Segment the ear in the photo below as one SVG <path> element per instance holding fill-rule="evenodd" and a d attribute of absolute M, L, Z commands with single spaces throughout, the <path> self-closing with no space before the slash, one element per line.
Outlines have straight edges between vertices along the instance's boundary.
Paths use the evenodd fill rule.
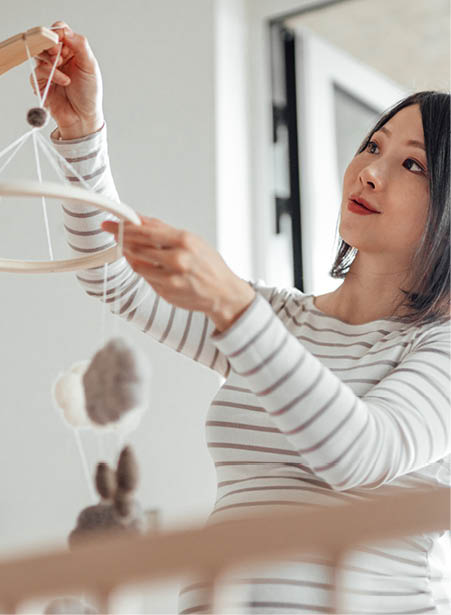
<path fill-rule="evenodd" d="M 120 490 L 127 493 L 135 490 L 138 482 L 138 467 L 136 459 L 130 447 L 126 446 L 122 451 L 119 458 L 117 467 L 116 476 L 118 490 Z"/>
<path fill-rule="evenodd" d="M 95 481 L 96 487 L 98 492 L 102 499 L 108 500 L 112 500 L 114 496 L 117 487 L 116 482 L 116 476 L 113 470 L 104 462 L 100 462 L 97 466 Z"/>

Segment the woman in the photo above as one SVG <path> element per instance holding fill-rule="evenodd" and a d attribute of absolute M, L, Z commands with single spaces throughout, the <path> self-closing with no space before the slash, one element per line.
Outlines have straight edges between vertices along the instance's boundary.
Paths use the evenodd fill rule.
<path fill-rule="evenodd" d="M 276 510 L 292 504 L 305 509 L 388 495 L 394 489 L 451 483 L 449 462 L 451 451 L 450 419 L 449 228 L 449 93 L 423 92 L 408 98 L 384 115 L 362 144 L 345 172 L 340 227 L 341 244 L 331 274 L 345 279 L 337 290 L 314 298 L 295 289 L 270 288 L 238 278 L 211 247 L 198 236 L 143 216 L 143 226 L 124 225 L 124 258 L 108 267 L 107 301 L 126 319 L 165 344 L 220 373 L 226 380 L 210 406 L 207 423 L 207 441 L 218 473 L 218 496 L 209 524 L 244 513 Z M 451 580 L 444 560 L 445 536 L 435 533 L 358 547 L 348 555 L 342 570 L 343 603 L 347 613 L 448 613 L 451 605 Z M 59 21 L 63 53 L 48 96 L 48 106 L 59 128 L 53 136 L 56 148 L 96 190 L 117 198 L 108 163 L 99 68 L 86 40 Z M 268 613 L 330 613 L 332 573 L 330 561 L 319 552 L 243 572 L 235 585 L 246 589 L 246 599 L 236 605 L 237 612 Z M 69 243 L 77 254 L 113 245 L 119 230 L 111 217 L 89 207 L 76 209 L 66 205 L 64 213 Z M 209 612 L 207 587 L 199 581 L 181 591 L 180 613 Z M 89 295 L 103 299 L 103 269 L 84 271 L 77 276 Z M 44 87 L 57 48 L 41 55 L 37 68 L 40 87 Z M 368 214 L 358 201 L 374 211 Z"/>

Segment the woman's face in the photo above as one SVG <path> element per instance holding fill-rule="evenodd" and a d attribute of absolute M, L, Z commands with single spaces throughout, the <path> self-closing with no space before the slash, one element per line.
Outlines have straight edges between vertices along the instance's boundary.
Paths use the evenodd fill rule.
<path fill-rule="evenodd" d="M 389 262 L 408 264 L 420 238 L 426 222 L 429 199 L 429 188 L 421 113 L 418 105 L 412 105 L 401 110 L 386 123 L 381 129 L 373 134 L 365 150 L 353 158 L 344 175 L 340 225 L 339 232 L 343 240 L 361 252 L 371 253 L 386 256 Z M 348 206 L 351 195 L 356 199 L 362 198 L 374 209 L 380 212 L 369 215 L 360 215 L 349 210 Z"/>

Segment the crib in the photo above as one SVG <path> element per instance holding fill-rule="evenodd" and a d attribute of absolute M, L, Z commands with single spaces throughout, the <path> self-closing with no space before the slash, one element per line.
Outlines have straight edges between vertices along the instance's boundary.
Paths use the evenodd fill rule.
<path fill-rule="evenodd" d="M 143 536 L 126 537 L 117 535 L 106 535 L 87 540 L 71 552 L 61 549 L 0 561 L 0 611 L 4 613 L 16 613 L 20 604 L 28 599 L 44 596 L 86 592 L 96 597 L 96 606 L 102 614 L 111 612 L 111 596 L 118 587 L 140 582 L 153 584 L 191 574 L 200 574 L 212 583 L 211 601 L 213 613 L 227 613 L 227 602 L 222 583 L 224 576 L 236 567 L 246 563 L 263 563 L 310 549 L 320 549 L 330 554 L 335 565 L 335 581 L 342 557 L 356 544 L 436 531 L 450 530 L 450 505 L 451 489 L 447 487 L 435 487 L 424 490 L 397 490 L 389 496 L 306 512 L 292 510 L 269 515 L 248 516 L 201 527 L 187 527 L 169 531 L 151 532 Z M 333 613 L 340 614 L 340 593 L 337 581 L 334 585 Z"/>

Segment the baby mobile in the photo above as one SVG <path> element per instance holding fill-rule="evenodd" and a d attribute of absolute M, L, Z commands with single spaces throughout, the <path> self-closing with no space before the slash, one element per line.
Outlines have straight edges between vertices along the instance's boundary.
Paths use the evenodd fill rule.
<path fill-rule="evenodd" d="M 0 152 L 0 175 L 26 143 L 32 142 L 38 181 L 27 180 L 0 182 L 0 197 L 39 197 L 41 201 L 50 261 L 27 261 L 0 258 L 0 272 L 27 273 L 40 273 L 77 271 L 100 266 L 104 267 L 104 288 L 103 331 L 105 317 L 107 266 L 122 256 L 123 221 L 130 221 L 137 225 L 142 224 L 138 216 L 129 206 L 91 191 L 89 186 L 70 164 L 49 144 L 40 132 L 50 118 L 44 106 L 53 75 L 61 52 L 61 45 L 54 28 L 36 27 L 0 43 L 0 75 L 29 60 L 39 105 L 29 110 L 26 119 L 31 128 Z M 81 511 L 69 539 L 70 549 L 83 538 L 101 530 L 143 532 L 147 530 L 145 514 L 133 496 L 138 480 L 137 462 L 130 446 L 123 447 L 115 470 L 105 462 L 98 463 L 94 482 L 91 478 L 79 431 L 87 429 L 96 430 L 99 434 L 112 430 L 122 438 L 136 428 L 148 403 L 148 384 L 150 367 L 144 354 L 123 338 L 115 337 L 103 346 L 90 361 L 80 361 L 58 376 L 52 388 L 52 396 L 55 407 L 74 434 L 88 486 L 94 501 L 99 501 Z M 47 214 L 46 198 L 68 200 L 74 204 L 93 205 L 116 216 L 121 224 L 118 245 L 91 255 L 65 260 L 54 260 Z M 39 91 L 32 58 L 54 45 L 60 45 L 42 97 Z M 62 599 L 48 605 L 46 612 L 96 612 L 86 604 L 77 604 L 71 599 Z M 44 155 L 63 183 L 44 182 L 42 177 L 40 155 Z M 64 170 L 77 178 L 81 187 L 74 187 L 67 182 Z"/>

